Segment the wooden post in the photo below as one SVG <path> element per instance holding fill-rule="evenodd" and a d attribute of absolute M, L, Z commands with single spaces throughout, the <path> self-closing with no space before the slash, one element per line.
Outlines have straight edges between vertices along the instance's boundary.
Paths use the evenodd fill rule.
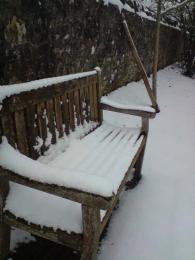
<path fill-rule="evenodd" d="M 149 128 L 149 118 L 142 117 L 142 120 L 141 133 L 144 134 L 145 142 L 143 147 L 136 162 L 134 167 L 135 169 L 135 171 L 132 179 L 126 183 L 126 189 L 131 189 L 135 188 L 141 179 L 142 177 L 142 172 L 141 174 L 142 168 L 144 157 L 145 151 L 147 140 Z"/>
<path fill-rule="evenodd" d="M 97 67 L 95 69 L 97 73 L 97 83 L 98 81 L 97 86 L 98 102 L 98 110 L 99 116 L 98 114 L 99 118 L 99 122 L 102 123 L 103 119 L 103 110 L 101 108 L 101 99 L 103 90 L 102 87 L 101 69 Z"/>
<path fill-rule="evenodd" d="M 142 120 L 141 130 L 143 134 L 144 133 L 146 137 L 148 135 L 149 127 L 149 118 L 144 117 L 143 116 L 141 120 Z"/>
<path fill-rule="evenodd" d="M 133 56 L 140 70 L 145 86 L 151 101 L 152 105 L 156 110 L 158 112 L 159 112 L 159 108 L 154 96 L 148 80 L 146 72 L 144 67 L 142 63 L 135 45 L 129 29 L 125 18 L 125 15 L 122 13 L 123 22 L 124 28 L 128 38 Z"/>
<path fill-rule="evenodd" d="M 135 165 L 135 171 L 134 175 L 136 180 L 139 182 L 140 178 L 141 180 L 142 174 L 141 174 L 143 162 L 145 151 L 148 134 L 149 128 L 149 119 L 147 118 L 142 117 L 142 132 L 145 136 L 145 143 L 143 148 Z"/>
<path fill-rule="evenodd" d="M 159 47 L 160 29 L 161 11 L 161 0 L 156 0 L 158 1 L 157 6 L 157 10 L 156 27 L 155 44 L 154 56 L 153 67 L 153 72 L 152 87 L 155 98 L 157 101 L 157 75 L 158 65 L 159 51 Z"/>
<path fill-rule="evenodd" d="M 4 178 L 6 177 L 0 177 L 0 260 L 5 260 L 9 253 L 10 243 L 10 226 L 6 225 L 3 221 L 3 209 L 5 204 L 5 200 L 7 195 L 9 191 L 9 183 L 7 179 Z"/>
<path fill-rule="evenodd" d="M 97 251 L 99 242 L 100 234 L 100 210 L 97 208 L 91 208 L 84 205 L 82 205 L 83 225 L 83 248 L 81 258 L 81 260 L 95 260 L 96 258 Z"/>

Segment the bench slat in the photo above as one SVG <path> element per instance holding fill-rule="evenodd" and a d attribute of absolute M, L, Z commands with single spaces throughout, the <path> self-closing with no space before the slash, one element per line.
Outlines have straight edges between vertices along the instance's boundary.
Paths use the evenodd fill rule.
<path fill-rule="evenodd" d="M 79 94 L 80 106 L 80 110 L 81 124 L 83 125 L 85 118 L 85 106 L 84 108 L 85 102 L 84 95 L 84 91 L 82 88 L 79 90 Z"/>
<path fill-rule="evenodd" d="M 85 108 L 86 120 L 88 123 L 90 119 L 90 105 L 89 92 L 88 85 L 87 87 L 83 89 L 84 93 L 85 101 L 85 106 L 86 104 Z"/>
<path fill-rule="evenodd" d="M 65 126 L 65 132 L 67 136 L 69 134 L 70 126 L 70 118 L 69 109 L 68 96 L 66 93 L 61 97 L 62 105 L 62 122 Z"/>
<path fill-rule="evenodd" d="M 28 147 L 27 138 L 28 135 L 26 129 L 26 122 L 25 117 L 23 109 L 22 111 L 16 111 L 14 115 L 15 121 L 16 132 L 17 146 L 20 151 L 28 156 L 29 155 L 29 151 Z"/>
<path fill-rule="evenodd" d="M 60 139 L 63 135 L 63 131 L 62 118 L 61 103 L 61 98 L 59 97 L 55 97 L 54 100 L 54 107 L 55 115 L 56 123 L 56 127 L 58 131 L 59 135 L 59 137 Z"/>
<path fill-rule="evenodd" d="M 48 136 L 47 129 L 47 121 L 46 106 L 44 102 L 37 104 L 36 108 L 37 112 L 36 119 L 36 125 L 35 123 L 34 128 L 38 130 L 38 134 L 36 130 L 36 137 L 39 136 L 43 141 L 43 143 L 41 147 L 41 152 L 43 155 L 47 148 L 46 141 Z"/>
<path fill-rule="evenodd" d="M 27 132 L 29 136 L 28 140 L 29 150 L 29 151 L 31 158 L 36 159 L 37 159 L 39 155 L 38 151 L 35 150 L 34 147 L 36 144 L 36 138 L 38 135 L 38 130 L 37 123 L 35 106 L 33 105 L 32 105 L 27 108 L 26 109 L 26 116 L 27 128 Z M 39 136 L 42 137 L 42 136 L 43 135 Z"/>
<path fill-rule="evenodd" d="M 73 131 L 75 128 L 75 115 L 74 106 L 75 108 L 74 99 L 74 92 L 70 92 L 68 95 L 69 112 L 70 124 L 70 129 Z"/>
<path fill-rule="evenodd" d="M 55 126 L 56 124 L 54 114 L 54 107 L 53 100 L 49 100 L 46 102 L 47 114 L 48 124 L 49 132 L 50 132 L 52 136 L 51 140 L 51 144 L 55 144 L 57 139 L 56 135 Z"/>
<path fill-rule="evenodd" d="M 3 136 L 6 136 L 10 144 L 14 147 L 15 147 L 16 139 L 16 132 L 14 131 L 15 129 L 14 117 L 14 113 L 6 113 L 6 115 L 1 117 L 2 133 Z"/>
<path fill-rule="evenodd" d="M 78 90 L 74 92 L 74 96 L 75 110 L 76 117 L 75 119 L 78 127 L 79 124 L 80 126 L 81 120 L 81 110 L 80 105 L 79 94 L 79 90 Z"/>

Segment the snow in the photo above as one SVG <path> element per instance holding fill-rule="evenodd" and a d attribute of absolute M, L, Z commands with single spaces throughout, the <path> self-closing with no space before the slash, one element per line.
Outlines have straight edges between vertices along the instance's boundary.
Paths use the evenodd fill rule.
<path fill-rule="evenodd" d="M 136 105 L 129 105 L 123 104 L 120 102 L 111 101 L 113 100 L 111 99 L 106 97 L 102 97 L 101 102 L 103 104 L 105 104 L 116 108 L 123 109 L 138 110 L 149 112 L 151 112 L 155 113 L 155 109 L 154 109 L 151 107 L 147 107 Z"/>
<path fill-rule="evenodd" d="M 91 175 L 101 177 L 105 180 L 111 185 L 112 189 L 112 193 L 116 193 L 123 178 L 130 164 L 142 141 L 143 137 L 139 138 L 140 132 L 140 128 L 136 128 L 118 127 L 110 125 L 104 122 L 102 126 L 79 142 L 75 142 L 66 152 L 61 154 L 54 159 L 49 161 L 47 159 L 47 155 L 45 158 L 49 166 L 61 169 L 64 169 L 72 171 L 78 169 L 82 172 L 86 174 L 87 178 Z M 121 152 L 123 152 L 123 156 L 121 159 Z M 96 189 L 98 184 L 96 182 Z M 74 158 L 74 161 L 71 159 Z"/>
<path fill-rule="evenodd" d="M 101 98 L 101 103 L 123 109 L 135 109 L 150 112 L 154 112 L 155 114 L 155 109 L 151 107 L 151 102 L 148 95 L 144 85 L 143 86 L 143 81 L 138 81 L 140 82 L 132 82 L 129 84 L 120 88 Z"/>
<path fill-rule="evenodd" d="M 171 66 L 162 70 L 158 74 L 158 94 L 161 111 L 154 120 L 150 120 L 150 130 L 143 167 L 143 178 L 140 184 L 133 190 L 124 193 L 119 205 L 119 210 L 115 211 L 112 218 L 105 238 L 102 243 L 98 257 L 98 260 L 119 260 L 123 259 L 142 260 L 194 260 L 195 252 L 195 223 L 194 219 L 195 213 L 195 162 L 194 158 L 195 150 L 195 80 L 181 75 L 180 68 Z M 104 112 L 111 120 L 111 113 Z M 115 114 L 113 119 L 117 120 Z"/>
<path fill-rule="evenodd" d="M 96 50 L 94 46 L 92 46 L 91 51 L 91 55 L 94 55 L 95 54 L 95 50 Z"/>
<path fill-rule="evenodd" d="M 119 8 L 120 12 L 123 10 L 129 11 L 130 12 L 134 12 L 134 8 L 133 10 L 128 4 L 125 3 L 124 5 L 120 0 L 103 0 L 104 2 L 104 4 L 108 6 L 109 4 L 117 6 Z M 99 2 L 99 0 L 97 0 L 95 1 Z"/>
<path fill-rule="evenodd" d="M 68 81 L 85 77 L 94 75 L 98 72 L 95 70 L 87 72 L 72 74 L 70 74 L 68 75 L 55 77 L 42 79 L 29 82 L 25 83 L 21 83 L 9 85 L 0 85 L 0 104 L 2 104 L 2 103 L 5 98 L 15 94 L 18 94 L 22 92 L 29 91 L 45 87 L 60 83 Z M 1 106 L 0 108 L 1 110 Z"/>
<path fill-rule="evenodd" d="M 26 187 L 15 183 L 11 183 L 10 188 L 10 192 L 6 201 L 5 210 L 7 210 L 18 217 L 22 218 L 30 223 L 34 223 L 41 226 L 52 227 L 56 231 L 57 229 L 64 230 L 68 232 L 82 233 L 82 216 L 81 205 L 82 204 L 65 199 L 43 192 Z M 102 220 L 106 212 L 107 211 L 101 211 Z"/>
<path fill-rule="evenodd" d="M 20 230 L 16 228 L 12 228 L 11 231 L 11 240 L 10 249 L 11 251 L 15 251 L 15 250 L 19 245 L 21 243 L 25 243 L 34 242 L 36 241 L 35 237 L 28 233 L 28 232 L 21 230 Z"/>
<path fill-rule="evenodd" d="M 68 130 L 70 131 L 68 136 L 63 137 L 57 140 L 57 143 L 52 145 L 51 144 L 52 135 L 51 134 L 48 129 L 48 134 L 47 132 L 48 137 L 45 143 L 46 148 L 47 147 L 49 146 L 48 150 L 46 152 L 45 150 L 44 156 L 40 157 L 39 160 L 40 162 L 44 162 L 45 163 L 49 162 L 55 158 L 60 154 L 66 151 L 66 150 L 71 144 L 73 142 L 76 140 L 83 138 L 83 137 L 94 129 L 97 128 L 98 124 L 97 122 L 89 121 L 89 123 L 88 124 L 85 120 L 83 124 L 83 125 L 76 126 L 74 131 Z M 43 141 L 40 137 L 40 142 L 42 143 Z M 40 148 L 40 145 L 37 145 L 38 148 Z"/>
<path fill-rule="evenodd" d="M 5 168 L 27 178 L 43 183 L 51 184 L 55 184 L 60 186 L 64 186 L 68 188 L 72 188 L 81 190 L 97 194 L 108 197 L 112 195 L 112 188 L 107 181 L 100 177 L 91 175 L 86 178 L 84 173 L 78 171 L 62 170 L 53 168 L 38 161 L 35 161 L 25 156 L 17 151 L 13 148 L 7 143 L 5 138 L 0 146 L 0 165 Z M 97 187 L 93 184 L 96 183 Z"/>

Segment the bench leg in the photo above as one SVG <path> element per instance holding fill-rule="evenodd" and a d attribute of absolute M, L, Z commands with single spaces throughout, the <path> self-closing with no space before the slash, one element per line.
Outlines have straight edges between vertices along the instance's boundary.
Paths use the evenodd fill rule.
<path fill-rule="evenodd" d="M 144 156 L 146 145 L 147 139 L 149 128 L 149 119 L 147 118 L 142 118 L 142 133 L 144 133 L 145 137 L 145 143 L 143 147 L 135 164 L 135 171 L 132 180 L 126 183 L 126 189 L 132 189 L 137 186 L 137 185 L 141 179 L 142 178 L 142 174 L 141 174 L 143 162 Z"/>
<path fill-rule="evenodd" d="M 10 226 L 6 225 L 3 220 L 3 211 L 5 200 L 9 190 L 9 185 L 8 181 L 3 178 L 0 178 L 0 260 L 5 260 L 9 253 L 10 245 Z"/>
<path fill-rule="evenodd" d="M 1 223 L 0 224 L 0 260 L 5 260 L 8 255 L 9 255 L 10 243 L 10 226 L 5 225 L 7 224 Z"/>
<path fill-rule="evenodd" d="M 100 234 L 100 210 L 96 208 L 91 208 L 84 205 L 82 205 L 83 225 L 83 248 L 81 258 L 81 260 L 95 260 L 96 258 L 97 251 L 99 242 Z"/>
<path fill-rule="evenodd" d="M 129 181 L 126 183 L 126 189 L 131 189 L 135 188 L 138 184 L 142 177 L 142 174 L 141 174 L 143 162 L 145 150 L 146 144 L 145 144 L 136 162 L 135 167 L 135 171 L 133 175 L 133 178 Z"/>
<path fill-rule="evenodd" d="M 134 175 L 135 181 L 136 179 L 138 183 L 139 181 L 142 177 L 142 172 L 141 174 L 142 169 L 144 156 L 145 152 L 145 148 L 146 146 L 145 144 L 141 152 L 135 165 L 135 170 Z"/>

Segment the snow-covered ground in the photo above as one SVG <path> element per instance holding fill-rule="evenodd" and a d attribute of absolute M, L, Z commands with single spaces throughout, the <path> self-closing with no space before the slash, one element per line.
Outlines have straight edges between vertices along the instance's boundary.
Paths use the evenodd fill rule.
<path fill-rule="evenodd" d="M 150 131 L 143 168 L 143 178 L 138 186 L 133 190 L 125 192 L 119 204 L 119 210 L 115 211 L 110 223 L 107 234 L 102 243 L 98 257 L 99 260 L 195 260 L 195 161 L 194 157 L 195 153 L 195 80 L 182 76 L 178 68 L 170 66 L 158 73 L 159 81 L 158 95 L 161 112 L 156 118 L 151 120 L 150 125 Z M 130 121 L 127 115 L 121 115 L 119 117 L 109 111 L 103 114 L 106 119 L 115 123 L 123 124 Z M 25 237 L 24 241 L 31 240 L 28 234 L 15 231 L 12 234 L 12 248 Z M 115 94 L 126 103 L 125 99 L 128 98 L 126 86 Z M 141 81 L 138 85 L 144 85 Z"/>
<path fill-rule="evenodd" d="M 102 244 L 98 260 L 194 260 L 195 258 L 195 149 L 195 80 L 182 76 L 177 68 L 168 67 L 158 73 L 159 81 L 158 95 L 161 112 L 155 119 L 150 121 L 150 131 L 143 168 L 143 178 L 141 182 L 134 190 L 126 192 L 124 196 L 120 201 L 119 210 L 115 211 L 108 229 L 108 233 Z"/>

